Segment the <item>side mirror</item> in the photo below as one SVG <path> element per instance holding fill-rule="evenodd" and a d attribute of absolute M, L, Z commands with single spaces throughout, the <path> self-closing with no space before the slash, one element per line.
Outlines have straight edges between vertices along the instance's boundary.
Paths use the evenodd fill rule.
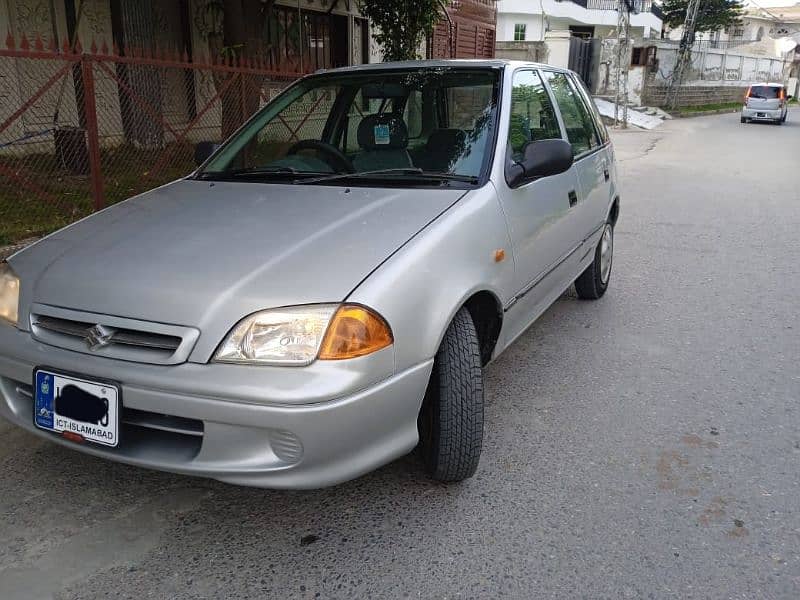
<path fill-rule="evenodd" d="M 203 163 L 216 151 L 220 144 L 209 141 L 203 141 L 195 144 L 194 155 L 195 164 L 199 166 Z"/>
<path fill-rule="evenodd" d="M 511 163 L 506 169 L 506 178 L 509 186 L 513 188 L 533 180 L 556 175 L 567 171 L 573 164 L 572 146 L 563 139 L 551 139 L 530 142 L 524 146 L 522 161 Z"/>

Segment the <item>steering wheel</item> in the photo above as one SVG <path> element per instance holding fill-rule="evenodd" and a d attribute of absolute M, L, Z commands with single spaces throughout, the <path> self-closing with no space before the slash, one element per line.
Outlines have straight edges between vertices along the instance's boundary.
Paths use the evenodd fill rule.
<path fill-rule="evenodd" d="M 355 167 L 347 156 L 335 146 L 320 140 L 310 139 L 306 139 L 293 144 L 287 151 L 287 156 L 296 154 L 304 150 L 315 150 L 320 154 L 320 158 L 323 160 L 337 172 L 355 173 Z"/>

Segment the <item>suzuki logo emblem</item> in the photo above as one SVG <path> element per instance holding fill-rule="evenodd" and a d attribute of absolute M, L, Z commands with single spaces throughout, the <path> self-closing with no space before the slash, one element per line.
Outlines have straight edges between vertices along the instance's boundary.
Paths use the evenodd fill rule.
<path fill-rule="evenodd" d="M 116 330 L 102 325 L 98 324 L 88 330 L 85 340 L 88 345 L 90 350 L 95 351 L 107 346 L 111 343 Z"/>

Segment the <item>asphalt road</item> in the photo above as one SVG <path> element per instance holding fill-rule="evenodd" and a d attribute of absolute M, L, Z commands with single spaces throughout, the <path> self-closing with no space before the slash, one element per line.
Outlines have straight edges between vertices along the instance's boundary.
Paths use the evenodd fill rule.
<path fill-rule="evenodd" d="M 448 487 L 427 481 L 411 456 L 343 486 L 314 492 L 281 492 L 241 488 L 111 464 L 40 441 L 2 422 L 0 428 L 0 598 L 355 598 L 800 598 L 800 317 L 800 174 L 800 111 L 795 110 L 786 126 L 740 125 L 736 114 L 675 121 L 654 132 L 620 132 L 614 135 L 624 188 L 611 289 L 601 302 L 581 302 L 568 294 L 489 369 L 485 451 L 475 479 Z"/>

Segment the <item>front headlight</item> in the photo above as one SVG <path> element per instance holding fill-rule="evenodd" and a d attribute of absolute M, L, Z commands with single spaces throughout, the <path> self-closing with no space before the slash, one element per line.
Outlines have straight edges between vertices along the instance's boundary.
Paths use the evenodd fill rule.
<path fill-rule="evenodd" d="M 318 358 L 322 360 L 339 360 L 366 355 L 391 345 L 393 341 L 391 330 L 384 319 L 368 308 L 358 305 L 325 304 L 281 308 L 258 312 L 242 320 L 231 332 L 215 354 L 214 361 L 221 362 L 252 364 L 305 366 Z"/>
<path fill-rule="evenodd" d="M 0 263 L 0 318 L 16 325 L 18 321 L 18 310 L 20 283 L 19 279 L 7 263 Z"/>

